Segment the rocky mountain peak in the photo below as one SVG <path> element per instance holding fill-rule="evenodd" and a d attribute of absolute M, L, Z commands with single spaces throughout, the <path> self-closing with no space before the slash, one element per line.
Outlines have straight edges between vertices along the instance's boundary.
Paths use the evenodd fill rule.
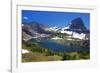
<path fill-rule="evenodd" d="M 87 30 L 82 19 L 79 17 L 74 19 L 73 19 L 69 25 L 68 24 L 69 29 L 74 30 L 84 31 Z"/>

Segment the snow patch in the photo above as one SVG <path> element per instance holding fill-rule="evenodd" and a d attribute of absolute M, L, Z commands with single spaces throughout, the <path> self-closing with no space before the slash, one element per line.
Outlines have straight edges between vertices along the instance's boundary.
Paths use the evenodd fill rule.
<path fill-rule="evenodd" d="M 63 39 L 59 37 L 53 37 L 55 38 L 51 38 L 54 40 Z"/>
<path fill-rule="evenodd" d="M 22 54 L 29 53 L 29 51 L 24 49 L 22 49 Z"/>

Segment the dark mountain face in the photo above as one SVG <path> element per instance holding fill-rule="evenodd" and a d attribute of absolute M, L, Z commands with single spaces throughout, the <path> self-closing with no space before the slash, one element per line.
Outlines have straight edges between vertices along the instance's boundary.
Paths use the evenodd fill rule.
<path fill-rule="evenodd" d="M 24 32 L 29 35 L 32 36 L 34 36 L 34 32 L 33 34 L 31 27 L 27 25 L 23 25 L 25 26 L 22 26 L 22 32 Z"/>
<path fill-rule="evenodd" d="M 84 23 L 80 17 L 78 18 L 77 18 L 71 21 L 71 24 L 69 24 L 69 29 L 73 31 L 83 32 L 87 30 L 84 24 Z"/>
<path fill-rule="evenodd" d="M 23 29 L 26 29 L 26 30 L 28 29 L 28 31 L 31 31 L 32 32 L 32 31 L 37 33 L 44 33 L 44 29 L 43 29 L 42 24 L 40 24 L 36 22 L 31 22 L 31 23 L 24 24 Z M 44 27 L 44 28 L 46 28 Z"/>
<path fill-rule="evenodd" d="M 79 17 L 71 21 L 71 24 L 67 25 L 69 26 L 69 29 L 65 29 L 69 31 L 74 31 L 79 33 L 83 32 L 84 33 L 88 33 L 89 32 L 85 26 L 83 20 Z"/>
<path fill-rule="evenodd" d="M 40 24 L 36 22 L 32 22 L 30 23 L 23 23 L 22 30 L 22 31 L 31 36 L 36 36 L 38 34 L 53 34 L 51 32 L 47 31 L 45 31 L 45 28 L 49 27 L 43 24 Z"/>

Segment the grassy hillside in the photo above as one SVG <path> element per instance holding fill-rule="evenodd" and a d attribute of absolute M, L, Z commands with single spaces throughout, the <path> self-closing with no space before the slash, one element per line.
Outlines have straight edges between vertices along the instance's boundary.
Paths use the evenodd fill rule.
<path fill-rule="evenodd" d="M 22 54 L 22 62 L 32 62 L 47 61 L 60 61 L 64 60 L 62 61 L 67 60 L 76 60 L 89 59 L 90 57 L 89 52 L 66 52 L 64 53 L 60 52 L 56 52 L 52 51 L 47 48 L 45 48 L 41 47 L 38 43 L 32 43 L 23 41 L 22 46 L 22 48 L 31 51 L 28 53 Z"/>

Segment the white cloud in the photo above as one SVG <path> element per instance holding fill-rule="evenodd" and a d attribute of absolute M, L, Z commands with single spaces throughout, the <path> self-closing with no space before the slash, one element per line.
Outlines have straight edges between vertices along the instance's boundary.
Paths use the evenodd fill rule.
<path fill-rule="evenodd" d="M 29 18 L 25 16 L 22 18 L 27 19 Z"/>

